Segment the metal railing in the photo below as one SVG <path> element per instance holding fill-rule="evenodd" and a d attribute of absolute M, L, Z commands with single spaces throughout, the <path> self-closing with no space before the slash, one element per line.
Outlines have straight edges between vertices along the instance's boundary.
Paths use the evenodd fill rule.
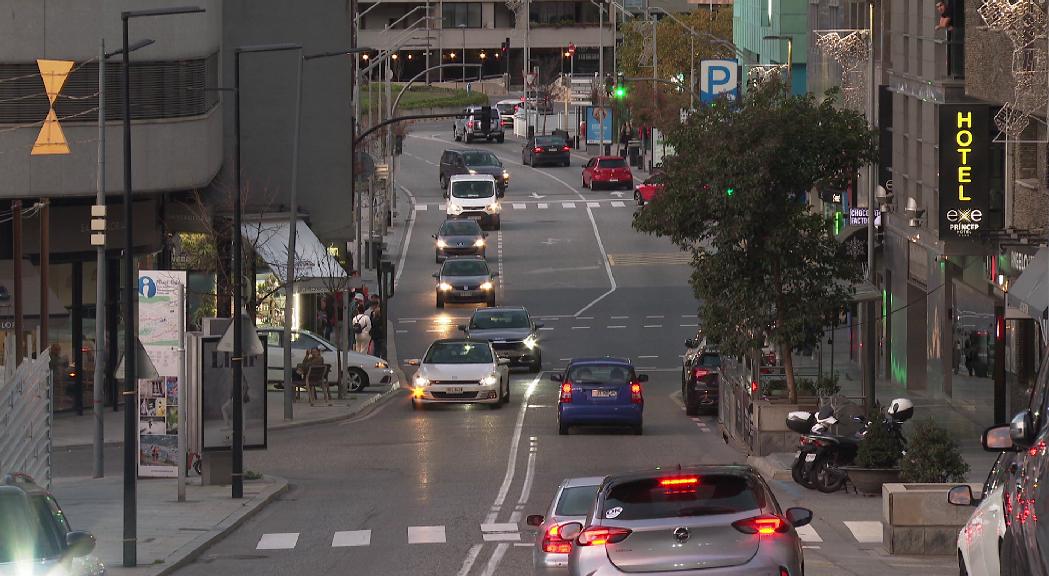
<path fill-rule="evenodd" d="M 29 474 L 39 484 L 51 487 L 51 440 L 52 406 L 50 352 L 44 352 L 35 359 L 25 359 L 15 368 L 15 338 L 12 334 L 6 341 L 4 363 L 0 370 L 0 475 L 17 472 Z"/>

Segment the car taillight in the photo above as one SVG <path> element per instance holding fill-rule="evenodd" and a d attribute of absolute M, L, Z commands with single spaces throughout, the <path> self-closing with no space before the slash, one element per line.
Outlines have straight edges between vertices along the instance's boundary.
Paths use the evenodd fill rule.
<path fill-rule="evenodd" d="M 758 390 L 759 386 L 757 381 L 752 381 L 750 387 L 752 395 L 753 394 L 758 392 Z"/>
<path fill-rule="evenodd" d="M 560 403 L 572 403 L 572 383 L 569 381 L 565 381 L 561 386 L 561 392 L 559 400 Z"/>
<path fill-rule="evenodd" d="M 542 542 L 542 548 L 544 552 L 551 553 L 567 554 L 571 552 L 572 544 L 570 540 L 563 539 L 560 535 L 560 526 L 555 524 L 548 529 L 544 535 Z"/>
<path fill-rule="evenodd" d="M 588 528 L 579 534 L 577 541 L 580 546 L 598 546 L 611 543 L 617 543 L 622 541 L 632 532 L 629 529 L 614 527 L 597 526 Z"/>
<path fill-rule="evenodd" d="M 543 148 L 538 146 L 534 147 L 534 152 L 537 153 L 541 153 L 543 150 Z"/>
<path fill-rule="evenodd" d="M 569 150 L 570 152 L 570 147 L 567 145 L 566 145 L 562 147 L 562 151 L 568 152 Z"/>
<path fill-rule="evenodd" d="M 630 387 L 631 397 L 631 402 L 637 404 L 641 404 L 643 401 L 641 384 L 638 382 L 633 382 Z"/>
<path fill-rule="evenodd" d="M 466 125 L 467 129 L 473 129 L 474 127 L 474 121 L 470 120 L 472 121 L 468 121 Z"/>
<path fill-rule="evenodd" d="M 764 515 L 734 522 L 732 526 L 739 531 L 746 534 L 770 535 L 787 532 L 789 527 L 786 521 L 779 517 L 774 515 Z"/>
<path fill-rule="evenodd" d="M 710 374 L 710 371 L 704 368 L 697 367 L 693 369 L 693 377 L 697 380 Z"/>

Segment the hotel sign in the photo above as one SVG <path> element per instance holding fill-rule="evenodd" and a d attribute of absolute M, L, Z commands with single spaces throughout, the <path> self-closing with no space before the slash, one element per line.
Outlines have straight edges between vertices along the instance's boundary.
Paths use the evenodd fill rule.
<path fill-rule="evenodd" d="M 945 104 L 940 106 L 939 157 L 939 239 L 955 239 L 968 238 L 987 229 L 990 225 L 989 162 L 990 133 L 989 128 L 989 111 L 987 105 Z"/>

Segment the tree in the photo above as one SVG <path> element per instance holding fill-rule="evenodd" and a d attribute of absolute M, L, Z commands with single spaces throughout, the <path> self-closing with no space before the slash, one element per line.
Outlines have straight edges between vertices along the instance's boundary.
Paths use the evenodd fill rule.
<path fill-rule="evenodd" d="M 823 97 L 787 95 L 782 83 L 772 80 L 751 90 L 738 106 L 721 100 L 692 114 L 685 124 L 671 131 L 668 138 L 677 155 L 664 160 L 666 187 L 663 193 L 634 216 L 635 229 L 668 238 L 693 254 L 691 284 L 699 300 L 706 333 L 729 354 L 744 355 L 760 347 L 767 336 L 781 350 L 790 401 L 797 400 L 791 353 L 795 347 L 814 344 L 822 334 L 826 314 L 848 302 L 852 283 L 860 278 L 860 268 L 833 236 L 832 222 L 808 207 L 805 196 L 819 183 L 839 183 L 876 158 L 875 133 L 869 130 L 862 115 L 835 107 L 833 95 Z"/>

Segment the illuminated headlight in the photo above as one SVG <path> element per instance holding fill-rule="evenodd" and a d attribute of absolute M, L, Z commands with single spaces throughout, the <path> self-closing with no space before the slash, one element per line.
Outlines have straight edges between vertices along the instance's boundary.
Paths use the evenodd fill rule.
<path fill-rule="evenodd" d="M 490 281 L 486 281 L 480 285 L 481 290 L 488 291 L 492 289 L 493 285 Z"/>
<path fill-rule="evenodd" d="M 501 209 L 501 205 L 497 202 L 493 202 L 485 207 L 485 211 L 489 213 L 498 213 Z"/>
<path fill-rule="evenodd" d="M 447 243 L 443 239 L 439 239 L 435 242 L 437 247 L 442 249 L 447 247 Z"/>
<path fill-rule="evenodd" d="M 448 291 L 452 290 L 452 286 L 446 282 L 442 282 L 438 284 L 438 289 L 442 291 Z"/>
<path fill-rule="evenodd" d="M 534 349 L 538 345 L 538 341 L 534 335 L 529 335 L 522 343 L 530 350 Z"/>
<path fill-rule="evenodd" d="M 423 387 L 427 386 L 431 383 L 427 378 L 420 376 L 415 376 L 413 382 L 416 387 Z"/>
<path fill-rule="evenodd" d="M 461 205 L 455 204 L 448 204 L 448 213 L 454 215 L 458 215 L 462 213 L 464 209 Z"/>
<path fill-rule="evenodd" d="M 483 386 L 495 386 L 498 382 L 499 378 L 497 373 L 491 373 L 480 380 L 480 384 Z"/>
<path fill-rule="evenodd" d="M 510 178 L 510 174 L 506 171 L 504 170 L 502 173 L 502 177 L 504 180 L 508 180 Z"/>
<path fill-rule="evenodd" d="M 380 361 L 376 362 L 374 367 L 378 369 L 385 369 L 389 368 L 389 367 L 388 363 L 382 360 L 378 360 Z"/>
<path fill-rule="evenodd" d="M 476 175 L 477 173 L 477 171 L 473 169 L 468 169 L 468 173 L 472 175 Z"/>
<path fill-rule="evenodd" d="M 483 239 L 477 239 L 474 243 L 474 247 L 481 247 L 485 246 L 485 240 Z"/>

